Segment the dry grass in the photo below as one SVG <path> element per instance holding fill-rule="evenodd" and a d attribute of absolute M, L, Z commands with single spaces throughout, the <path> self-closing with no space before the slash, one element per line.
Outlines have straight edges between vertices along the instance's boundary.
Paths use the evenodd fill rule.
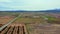
<path fill-rule="evenodd" d="M 42 25 L 44 24 L 28 24 L 27 27 L 29 34 L 60 34 L 60 24 L 59 26 L 52 24 Z"/>

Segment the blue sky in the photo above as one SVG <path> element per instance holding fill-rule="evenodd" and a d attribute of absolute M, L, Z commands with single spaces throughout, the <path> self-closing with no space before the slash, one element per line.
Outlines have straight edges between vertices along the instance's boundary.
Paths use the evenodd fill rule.
<path fill-rule="evenodd" d="M 0 0 L 0 10 L 26 10 L 30 11 L 39 10 L 44 10 L 55 9 L 60 8 L 60 0 Z"/>

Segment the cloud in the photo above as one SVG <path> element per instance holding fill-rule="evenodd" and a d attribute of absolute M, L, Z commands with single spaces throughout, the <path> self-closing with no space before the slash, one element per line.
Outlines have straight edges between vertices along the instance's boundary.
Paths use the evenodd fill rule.
<path fill-rule="evenodd" d="M 48 9 L 60 8 L 60 2 L 59 2 L 60 0 L 0 0 L 0 8 L 2 8 L 2 10 L 7 10 L 10 9 L 10 10 L 12 9 L 12 10 L 15 9 L 16 10 L 16 9 L 19 9 L 19 10 L 47 10 Z M 3 7 L 3 8 L 2 7 Z M 6 9 L 5 9 L 6 8 Z M 0 10 L 1 10 L 1 9 Z"/>
<path fill-rule="evenodd" d="M 0 0 L 0 2 L 11 2 L 13 1 L 7 0 Z"/>

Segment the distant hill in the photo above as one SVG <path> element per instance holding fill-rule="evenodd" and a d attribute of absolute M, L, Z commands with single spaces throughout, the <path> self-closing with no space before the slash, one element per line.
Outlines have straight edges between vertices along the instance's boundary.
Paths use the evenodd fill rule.
<path fill-rule="evenodd" d="M 53 10 L 47 10 L 35 11 L 28 11 L 22 10 L 18 10 L 6 11 L 0 11 L 1 12 L 60 12 L 60 9 L 55 9 Z"/>

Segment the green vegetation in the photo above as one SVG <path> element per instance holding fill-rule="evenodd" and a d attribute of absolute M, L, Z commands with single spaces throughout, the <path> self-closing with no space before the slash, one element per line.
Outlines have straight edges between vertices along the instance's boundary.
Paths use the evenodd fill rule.
<path fill-rule="evenodd" d="M 47 20 L 52 20 L 52 21 L 56 20 L 56 18 L 51 16 L 44 16 L 49 19 Z"/>

